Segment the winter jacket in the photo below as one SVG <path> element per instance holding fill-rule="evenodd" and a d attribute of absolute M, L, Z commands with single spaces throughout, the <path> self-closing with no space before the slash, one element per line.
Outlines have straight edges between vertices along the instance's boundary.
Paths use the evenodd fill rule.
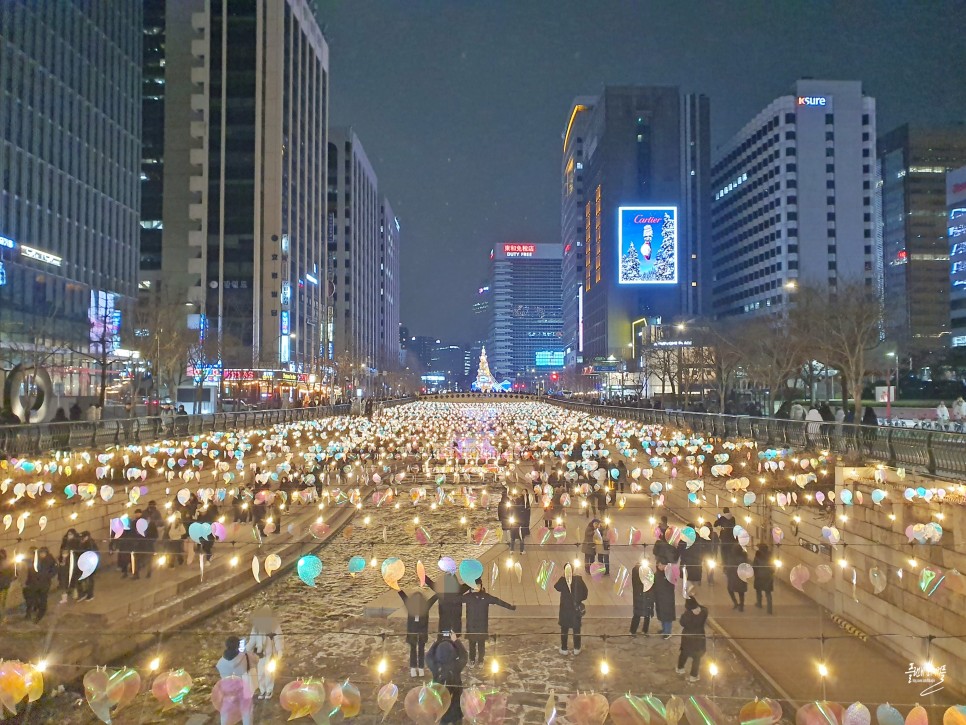
<path fill-rule="evenodd" d="M 705 624 L 708 617 L 708 611 L 706 607 L 700 606 L 695 610 L 685 610 L 680 619 L 680 623 L 682 627 L 681 652 L 687 656 L 703 654 L 706 649 Z"/>
<path fill-rule="evenodd" d="M 568 587 L 565 576 L 561 576 L 556 583 L 554 589 L 560 593 L 560 598 L 558 616 L 559 627 L 572 628 L 579 625 L 581 616 L 578 612 L 578 604 L 582 604 L 590 594 L 582 577 L 575 575 L 572 578 L 572 584 Z"/>
<path fill-rule="evenodd" d="M 439 585 L 427 576 L 426 581 L 427 585 L 438 595 L 439 631 L 462 631 L 462 620 L 463 594 L 471 590 L 468 585 L 459 583 L 455 576 L 451 574 L 445 574 Z"/>
<path fill-rule="evenodd" d="M 488 614 L 490 605 L 496 605 L 513 611 L 517 607 L 483 591 L 471 591 L 463 594 L 463 600 L 466 606 L 466 631 L 468 635 L 488 633 Z"/>
<path fill-rule="evenodd" d="M 698 539 L 689 547 L 683 542 L 678 546 L 680 564 L 686 568 L 686 572 L 687 582 L 699 584 L 702 580 L 702 561 L 704 557 L 704 540 Z"/>
<path fill-rule="evenodd" d="M 530 535 L 530 529 L 531 507 L 529 495 L 523 494 L 517 502 L 511 507 L 516 523 L 520 528 L 520 537 L 526 537 Z"/>
<path fill-rule="evenodd" d="M 26 562 L 27 566 L 27 572 L 23 587 L 27 591 L 41 592 L 45 593 L 49 592 L 51 582 L 57 575 L 58 567 L 56 561 L 52 555 L 38 557 L 37 566 L 35 570 L 32 558 Z"/>
<path fill-rule="evenodd" d="M 420 591 L 408 596 L 404 591 L 399 589 L 398 593 L 407 610 L 407 633 L 428 635 L 429 611 L 438 600 L 438 595 L 434 594 L 428 600 Z"/>
<path fill-rule="evenodd" d="M 668 581 L 664 571 L 659 570 L 655 571 L 655 580 L 653 588 L 654 594 L 656 615 L 659 621 L 664 622 L 673 622 L 676 618 L 675 593 L 674 585 Z"/>
<path fill-rule="evenodd" d="M 436 642 L 431 646 L 425 657 L 426 664 L 432 673 L 434 681 L 446 686 L 451 694 L 451 702 L 440 723 L 459 723 L 462 718 L 461 702 L 462 684 L 461 674 L 468 661 L 468 654 L 464 645 L 460 640 L 452 641 L 445 639 Z"/>
<path fill-rule="evenodd" d="M 754 574 L 754 588 L 759 591 L 769 592 L 774 590 L 774 566 L 772 556 L 770 552 L 757 551 L 753 560 Z"/>
<path fill-rule="evenodd" d="M 740 578 L 738 574 L 738 566 L 743 563 L 747 563 L 747 557 L 741 548 L 737 546 L 737 551 L 733 552 L 728 563 L 725 567 L 725 571 L 728 591 L 738 593 L 747 592 L 748 587 L 747 582 Z"/>
<path fill-rule="evenodd" d="M 507 490 L 505 488 L 498 506 L 498 515 L 501 525 L 501 529 L 505 531 L 511 529 L 510 519 L 515 513 L 513 509 L 512 502 Z"/>
<path fill-rule="evenodd" d="M 639 575 L 641 565 L 636 565 L 631 571 L 631 577 L 633 601 L 633 613 L 635 616 L 648 617 L 652 617 L 654 613 L 655 600 L 654 595 L 654 586 L 645 591 Z"/>

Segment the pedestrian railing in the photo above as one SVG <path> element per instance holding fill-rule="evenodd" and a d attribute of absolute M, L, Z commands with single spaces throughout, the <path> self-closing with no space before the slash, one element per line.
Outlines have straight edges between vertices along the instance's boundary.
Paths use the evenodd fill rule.
<path fill-rule="evenodd" d="M 182 437 L 235 429 L 268 428 L 274 425 L 290 423 L 349 413 L 349 404 L 331 406 L 232 412 L 198 415 L 169 415 L 87 421 L 57 422 L 0 426 L 0 457 L 11 457 L 36 455 L 52 450 L 97 449 L 118 445 L 142 444 L 162 440 L 168 437 Z"/>
<path fill-rule="evenodd" d="M 952 431 L 928 430 L 891 426 L 872 426 L 811 421 L 794 421 L 783 419 L 589 404 L 550 397 L 542 399 L 567 409 L 696 432 L 715 437 L 752 439 L 762 447 L 817 451 L 824 450 L 841 455 L 882 462 L 891 466 L 923 469 L 931 474 L 966 478 L 966 435 Z"/>

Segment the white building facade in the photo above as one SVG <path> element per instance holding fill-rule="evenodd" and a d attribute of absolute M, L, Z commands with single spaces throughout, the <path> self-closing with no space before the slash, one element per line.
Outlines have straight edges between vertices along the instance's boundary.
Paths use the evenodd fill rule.
<path fill-rule="evenodd" d="M 799 281 L 835 290 L 839 282 L 862 280 L 871 288 L 882 265 L 875 248 L 876 123 L 875 100 L 863 93 L 860 81 L 799 80 L 789 95 L 781 96 L 766 107 L 721 148 L 712 170 L 712 302 L 714 315 L 719 318 L 780 311 L 791 300 Z"/>

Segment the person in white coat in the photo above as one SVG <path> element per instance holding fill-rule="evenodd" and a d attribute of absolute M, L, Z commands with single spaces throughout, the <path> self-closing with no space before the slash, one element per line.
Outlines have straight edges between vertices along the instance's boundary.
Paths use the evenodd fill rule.
<path fill-rule="evenodd" d="M 246 649 L 258 656 L 257 676 L 259 693 L 258 699 L 271 699 L 273 695 L 276 674 L 283 651 L 283 639 L 281 625 L 270 607 L 262 606 L 253 613 L 251 634 Z"/>
<path fill-rule="evenodd" d="M 944 430 L 947 428 L 950 417 L 947 407 L 942 400 L 936 409 L 936 416 L 939 427 Z"/>

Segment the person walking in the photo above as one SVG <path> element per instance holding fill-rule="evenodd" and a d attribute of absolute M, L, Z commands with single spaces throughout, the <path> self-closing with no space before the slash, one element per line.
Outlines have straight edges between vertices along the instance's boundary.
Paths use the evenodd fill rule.
<path fill-rule="evenodd" d="M 252 628 L 246 649 L 259 658 L 256 668 L 257 682 L 259 691 L 258 700 L 272 699 L 276 676 L 283 650 L 283 640 L 281 624 L 269 606 L 262 606 L 254 612 L 252 619 Z"/>
<path fill-rule="evenodd" d="M 647 562 L 643 561 L 631 569 L 631 576 L 633 607 L 633 612 L 630 627 L 630 635 L 636 635 L 642 619 L 643 623 L 642 631 L 644 635 L 648 635 L 650 621 L 654 614 L 655 601 L 654 596 L 654 577 Z M 642 573 L 650 571 L 650 579 L 645 583 Z"/>
<path fill-rule="evenodd" d="M 604 566 L 604 576 L 610 576 L 610 527 L 606 518 L 601 524 L 595 536 L 595 546 L 597 558 Z"/>
<path fill-rule="evenodd" d="M 512 500 L 508 489 L 505 485 L 498 506 L 498 516 L 503 534 L 503 540 L 508 543 L 511 543 L 511 536 L 510 531 L 512 526 L 510 522 L 514 514 L 512 508 Z"/>
<path fill-rule="evenodd" d="M 688 659 L 691 659 L 689 682 L 694 683 L 699 682 L 699 675 L 700 661 L 706 650 L 706 641 L 705 626 L 708 616 L 708 610 L 699 604 L 693 596 L 685 601 L 685 610 L 680 619 L 682 634 L 679 655 L 676 670 L 677 674 L 685 674 L 685 665 Z"/>
<path fill-rule="evenodd" d="M 34 554 L 35 558 L 27 564 L 27 573 L 23 587 L 23 592 L 26 608 L 26 619 L 32 619 L 39 623 L 46 613 L 51 582 L 56 578 L 58 569 L 56 560 L 46 547 L 42 547 Z"/>
<path fill-rule="evenodd" d="M 589 571 L 590 566 L 595 562 L 597 554 L 597 550 L 596 539 L 600 538 L 599 532 L 600 522 L 597 518 L 593 518 L 587 525 L 584 532 L 581 547 L 581 551 L 584 556 L 585 569 Z"/>
<path fill-rule="evenodd" d="M 678 559 L 682 568 L 682 574 L 689 584 L 700 585 L 702 581 L 703 569 L 703 561 L 706 555 L 706 542 L 697 535 L 689 547 L 684 537 L 678 545 Z M 693 523 L 686 524 L 693 529 Z"/>
<path fill-rule="evenodd" d="M 674 584 L 669 581 L 666 574 L 666 569 L 671 564 L 659 558 L 656 567 L 657 571 L 655 575 L 654 586 L 655 611 L 657 618 L 661 623 L 663 640 L 671 639 L 672 631 L 672 626 L 676 618 L 675 589 Z"/>
<path fill-rule="evenodd" d="M 5 549 L 0 549 L 0 625 L 6 620 L 6 608 L 7 600 L 10 588 L 15 578 L 15 573 L 13 561 L 8 555 Z"/>
<path fill-rule="evenodd" d="M 628 477 L 628 472 L 626 464 L 623 459 L 617 462 L 618 477 L 616 481 L 619 493 L 624 493 L 626 489 Z"/>
<path fill-rule="evenodd" d="M 70 598 L 77 599 L 77 579 L 79 572 L 77 565 L 77 558 L 80 552 L 80 538 L 78 532 L 72 528 L 63 535 L 58 555 L 58 579 L 59 587 L 62 591 L 60 604 L 66 604 Z"/>
<path fill-rule="evenodd" d="M 429 613 L 433 605 L 437 603 L 439 596 L 435 594 L 427 600 L 422 591 L 418 590 L 409 595 L 401 589 L 397 592 L 403 602 L 407 612 L 407 633 L 406 640 L 409 646 L 409 653 L 410 673 L 411 677 L 423 676 L 425 664 L 425 646 L 428 639 Z"/>
<path fill-rule="evenodd" d="M 573 631 L 573 648 L 569 653 L 575 656 L 581 652 L 581 622 L 586 610 L 584 603 L 589 594 L 587 587 L 582 577 L 573 574 L 572 566 L 568 563 L 564 569 L 564 575 L 559 578 L 554 587 L 560 594 L 558 614 L 558 623 L 561 632 L 559 653 L 565 656 L 568 652 L 568 638 L 569 632 Z"/>
<path fill-rule="evenodd" d="M 748 563 L 748 559 L 742 547 L 736 544 L 732 544 L 726 556 L 725 569 L 727 584 L 727 589 L 735 610 L 744 612 L 745 596 L 748 587 L 747 583 L 738 575 L 738 569 L 741 564 Z"/>
<path fill-rule="evenodd" d="M 255 655 L 244 650 L 241 645 L 242 641 L 237 636 L 231 636 L 226 639 L 224 653 L 215 666 L 222 681 L 230 681 L 221 688 L 221 697 L 232 701 L 230 705 L 219 707 L 221 725 L 229 725 L 237 720 L 240 713 L 242 725 L 252 725 L 254 686 L 259 658 Z"/>
<path fill-rule="evenodd" d="M 462 596 L 466 607 L 466 630 L 469 643 L 469 665 L 482 666 L 484 662 L 486 641 L 488 637 L 488 615 L 490 605 L 496 605 L 511 610 L 516 610 L 516 606 L 508 603 L 486 592 L 482 585 L 482 581 L 478 579 L 474 588 Z"/>
<path fill-rule="evenodd" d="M 510 544 L 510 551 L 513 552 L 515 543 L 518 539 L 520 543 L 520 554 L 524 553 L 525 539 L 530 533 L 530 525 L 531 507 L 528 494 L 525 492 L 513 498 L 511 507 L 510 528 L 511 539 Z"/>
<path fill-rule="evenodd" d="M 426 656 L 426 662 L 433 676 L 434 681 L 447 687 L 451 696 L 450 705 L 440 721 L 442 723 L 460 723 L 462 719 L 461 697 L 463 686 L 461 675 L 467 663 L 468 659 L 466 648 L 458 638 L 456 632 L 451 632 L 449 638 L 439 640 L 432 645 Z"/>
<path fill-rule="evenodd" d="M 94 582 L 96 574 L 96 570 L 91 572 L 86 578 L 80 579 L 81 574 L 78 567 L 73 576 L 77 579 L 77 589 L 79 601 L 91 601 L 94 597 Z M 85 530 L 80 535 L 78 559 L 81 554 L 89 551 L 98 552 L 98 547 L 91 534 L 90 531 Z"/>
<path fill-rule="evenodd" d="M 756 608 L 762 608 L 763 594 L 766 601 L 768 614 L 773 614 L 772 595 L 774 587 L 774 561 L 770 550 L 767 544 L 763 543 L 758 546 L 753 562 L 754 574 L 754 586 L 756 593 Z"/>

